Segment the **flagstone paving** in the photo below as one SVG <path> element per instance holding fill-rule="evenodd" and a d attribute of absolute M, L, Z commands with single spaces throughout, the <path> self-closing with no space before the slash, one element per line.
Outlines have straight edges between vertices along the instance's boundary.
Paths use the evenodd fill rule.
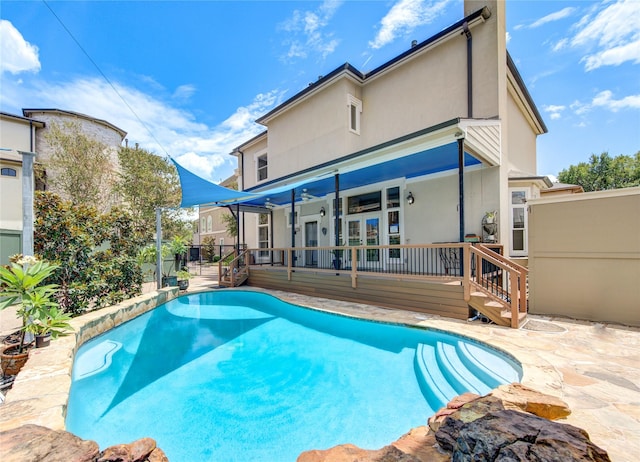
<path fill-rule="evenodd" d="M 585 429 L 594 443 L 607 451 L 613 461 L 636 462 L 640 453 L 640 329 L 615 325 L 531 316 L 528 324 L 517 330 L 487 324 L 454 320 L 408 311 L 389 309 L 375 306 L 317 298 L 277 291 L 264 291 L 292 303 L 311 308 L 368 319 L 444 330 L 483 341 L 512 355 L 522 363 L 524 372 L 522 383 L 539 391 L 557 396 L 566 402 L 572 411 L 571 415 L 561 421 Z M 0 431 L 26 423 L 36 423 L 60 430 L 64 425 L 63 414 L 70 383 L 70 367 L 76 342 L 68 337 L 52 342 L 51 346 L 32 356 L 16 381 L 4 404 L 0 405 Z M 201 276 L 191 279 L 188 294 L 215 287 L 217 281 L 214 276 Z M 48 385 L 44 390 L 37 385 L 44 380 Z M 140 297 L 151 297 L 154 293 L 147 287 L 149 293 Z M 111 319 L 116 319 L 118 314 L 110 314 Z M 94 323 L 98 314 L 92 314 Z M 85 321 L 73 320 L 80 325 Z M 1 331 L 6 331 L 4 322 Z"/>

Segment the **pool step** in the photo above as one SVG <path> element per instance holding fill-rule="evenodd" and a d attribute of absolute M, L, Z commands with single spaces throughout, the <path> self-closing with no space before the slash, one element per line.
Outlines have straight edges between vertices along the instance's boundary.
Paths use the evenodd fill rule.
<path fill-rule="evenodd" d="M 414 364 L 419 384 L 430 406 L 436 410 L 447 404 L 453 397 L 466 392 L 471 392 L 481 395 L 487 394 L 494 388 L 502 384 L 520 381 L 520 371 L 517 365 L 498 354 L 480 347 L 468 342 L 460 341 L 452 343 L 437 341 L 435 345 L 427 344 L 417 344 Z"/>

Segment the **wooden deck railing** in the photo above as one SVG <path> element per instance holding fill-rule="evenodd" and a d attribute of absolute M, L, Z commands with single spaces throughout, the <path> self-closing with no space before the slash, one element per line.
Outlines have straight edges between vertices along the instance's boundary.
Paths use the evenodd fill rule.
<path fill-rule="evenodd" d="M 519 317 L 518 312 L 527 312 L 527 269 L 515 263 L 484 245 L 473 245 L 469 243 L 438 243 L 419 245 L 343 246 L 287 248 L 270 248 L 248 249 L 246 253 L 246 263 L 251 266 L 278 267 L 287 271 L 287 277 L 290 281 L 294 272 L 307 272 L 350 275 L 352 288 L 357 288 L 359 274 L 400 276 L 404 279 L 426 279 L 459 280 L 463 286 L 465 301 L 469 300 L 472 290 L 484 292 L 510 310 L 512 317 L 511 324 L 517 326 Z"/>

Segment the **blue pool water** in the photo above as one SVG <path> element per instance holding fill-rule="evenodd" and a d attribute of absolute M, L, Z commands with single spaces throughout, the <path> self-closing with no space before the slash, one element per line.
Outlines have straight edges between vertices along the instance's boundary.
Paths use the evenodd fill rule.
<path fill-rule="evenodd" d="M 482 344 L 445 333 L 353 319 L 294 306 L 266 294 L 240 291 L 216 291 L 179 297 L 84 344 L 75 357 L 66 424 L 68 430 L 83 438 L 97 441 L 102 448 L 148 436 L 154 438 L 172 462 L 203 461 L 231 462 L 236 461 L 294 461 L 303 450 L 328 448 L 343 443 L 352 443 L 364 448 L 381 448 L 413 427 L 426 424 L 427 418 L 454 396 L 468 390 L 484 394 L 499 384 L 521 380 L 521 367 L 511 359 Z"/>

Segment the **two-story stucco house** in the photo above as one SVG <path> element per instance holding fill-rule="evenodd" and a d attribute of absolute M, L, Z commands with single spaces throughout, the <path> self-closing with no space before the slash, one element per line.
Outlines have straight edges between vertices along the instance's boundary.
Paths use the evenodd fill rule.
<path fill-rule="evenodd" d="M 291 185 L 292 189 L 248 202 L 270 208 L 270 213 L 244 215 L 240 221 L 247 244 L 256 247 L 304 247 L 335 245 L 417 244 L 439 242 L 461 242 L 468 234 L 503 245 L 506 256 L 526 256 L 527 230 L 526 199 L 539 196 L 539 191 L 552 184 L 536 174 L 536 138 L 547 129 L 506 47 L 505 3 L 501 1 L 464 1 L 464 18 L 422 42 L 415 43 L 403 53 L 366 74 L 347 63 L 330 72 L 259 119 L 267 131 L 241 145 L 233 153 L 238 157 L 240 189 L 257 192 Z M 488 234 L 482 225 L 486 213 L 497 211 L 497 227 Z"/>

